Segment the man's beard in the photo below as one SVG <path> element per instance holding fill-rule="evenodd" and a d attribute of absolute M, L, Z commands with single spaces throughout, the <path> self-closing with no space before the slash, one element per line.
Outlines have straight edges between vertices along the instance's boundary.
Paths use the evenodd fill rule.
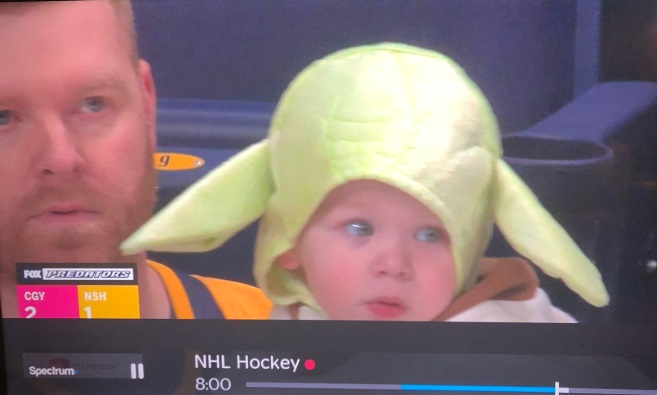
<path fill-rule="evenodd" d="M 152 150 L 149 145 L 145 154 L 146 162 L 143 168 L 134 170 L 143 172 L 127 197 L 125 188 L 118 186 L 94 186 L 82 179 L 70 183 L 65 189 L 58 187 L 42 186 L 21 201 L 7 223 L 1 224 L 0 241 L 0 262 L 6 275 L 14 272 L 15 263 L 77 263 L 134 262 L 134 258 L 121 255 L 119 244 L 125 239 L 151 216 L 156 202 L 156 175 L 152 162 Z M 64 227 L 56 232 L 51 229 L 40 227 L 32 228 L 28 218 L 31 213 L 45 210 L 52 205 L 67 201 L 80 202 L 91 210 L 100 212 L 100 218 L 81 225 Z"/>

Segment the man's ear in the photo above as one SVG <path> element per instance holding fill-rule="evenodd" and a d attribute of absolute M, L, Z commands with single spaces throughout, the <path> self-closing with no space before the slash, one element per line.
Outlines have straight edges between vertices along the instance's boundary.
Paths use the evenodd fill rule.
<path fill-rule="evenodd" d="M 291 249 L 277 257 L 276 261 L 279 266 L 287 270 L 295 270 L 300 268 L 301 264 L 300 260 L 299 260 L 295 249 Z"/>
<path fill-rule="evenodd" d="M 149 128 L 150 137 L 154 150 L 156 146 L 156 135 L 155 131 L 156 119 L 155 121 L 156 113 L 156 91 L 149 63 L 141 58 L 138 67 L 138 75 L 141 88 L 141 92 L 145 113 Z"/>

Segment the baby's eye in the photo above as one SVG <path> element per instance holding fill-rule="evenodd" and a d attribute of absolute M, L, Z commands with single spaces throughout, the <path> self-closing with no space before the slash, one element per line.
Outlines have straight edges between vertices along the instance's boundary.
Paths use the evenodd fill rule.
<path fill-rule="evenodd" d="M 103 110 L 105 106 L 105 99 L 101 97 L 97 96 L 93 96 L 84 99 L 81 105 L 81 111 L 84 113 L 97 113 Z"/>
<path fill-rule="evenodd" d="M 352 235 L 360 237 L 364 237 L 371 236 L 374 232 L 372 225 L 367 222 L 363 221 L 352 221 L 354 222 L 347 223 L 344 227 L 348 233 L 352 234 Z"/>
<path fill-rule="evenodd" d="M 431 227 L 424 227 L 418 231 L 415 235 L 416 239 L 423 242 L 434 243 L 438 242 L 441 238 L 441 230 Z"/>
<path fill-rule="evenodd" d="M 12 120 L 13 116 L 13 112 L 10 110 L 0 110 L 0 127 L 8 125 Z"/>

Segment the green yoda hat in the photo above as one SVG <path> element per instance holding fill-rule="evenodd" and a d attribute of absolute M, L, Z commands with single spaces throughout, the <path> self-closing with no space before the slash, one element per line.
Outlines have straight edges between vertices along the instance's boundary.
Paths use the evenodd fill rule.
<path fill-rule="evenodd" d="M 422 202 L 440 218 L 450 236 L 456 269 L 458 293 L 467 287 L 476 274 L 477 263 L 490 241 L 493 224 L 497 225 L 512 247 L 551 276 L 560 278 L 575 292 L 595 307 L 608 304 L 608 295 L 597 269 L 515 173 L 501 158 L 500 136 L 494 115 L 482 93 L 455 62 L 440 53 L 400 44 L 385 43 L 342 50 L 313 63 L 297 76 L 284 93 L 273 116 L 268 138 L 241 152 L 194 184 L 123 243 L 123 253 L 130 254 L 145 250 L 180 252 L 205 251 L 218 247 L 257 218 L 262 217 L 256 241 L 254 272 L 257 283 L 275 303 L 283 305 L 303 303 L 321 312 L 299 272 L 284 269 L 274 262 L 277 257 L 292 248 L 305 225 L 330 191 L 351 180 L 362 179 L 378 180 L 404 191 Z"/>

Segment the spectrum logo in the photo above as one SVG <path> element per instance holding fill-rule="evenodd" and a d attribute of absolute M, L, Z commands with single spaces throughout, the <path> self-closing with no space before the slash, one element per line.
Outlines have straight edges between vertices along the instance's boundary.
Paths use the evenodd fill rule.
<path fill-rule="evenodd" d="M 78 374 L 78 370 L 71 367 L 71 361 L 65 358 L 53 358 L 47 361 L 47 367 L 37 367 L 32 365 L 28 368 L 28 372 L 30 376 L 35 377 L 45 376 L 46 377 L 59 377 L 74 376 Z"/>
<path fill-rule="evenodd" d="M 73 368 L 50 367 L 46 368 L 42 368 L 31 366 L 28 369 L 29 375 L 35 377 L 42 377 L 40 376 L 51 377 L 74 376 L 78 374 L 77 370 Z"/>

